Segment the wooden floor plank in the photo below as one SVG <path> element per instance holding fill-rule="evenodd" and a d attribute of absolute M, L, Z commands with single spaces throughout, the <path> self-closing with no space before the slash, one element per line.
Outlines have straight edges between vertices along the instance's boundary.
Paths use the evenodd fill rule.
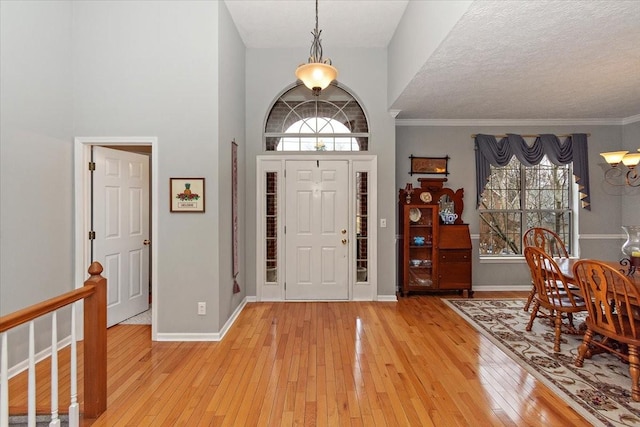
<path fill-rule="evenodd" d="M 98 420 L 82 419 L 82 426 L 152 425 L 157 426 L 313 426 L 405 426 L 476 425 L 508 426 L 523 425 L 589 425 L 582 417 L 444 304 L 439 296 L 411 296 L 395 302 L 248 303 L 221 342 L 151 342 L 149 326 L 119 325 L 108 329 L 108 409 Z M 26 372 L 10 380 L 10 411 L 16 414 L 26 408 Z M 48 360 L 38 364 L 38 400 L 39 411 L 49 413 Z M 68 348 L 60 353 L 60 412 L 64 413 L 68 404 Z M 477 293 L 476 297 L 525 297 L 527 293 Z M 81 404 L 84 391 L 79 389 Z"/>

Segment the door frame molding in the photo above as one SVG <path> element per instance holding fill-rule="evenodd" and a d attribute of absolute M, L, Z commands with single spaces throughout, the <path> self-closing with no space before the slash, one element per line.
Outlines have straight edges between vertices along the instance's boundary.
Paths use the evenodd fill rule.
<path fill-rule="evenodd" d="M 150 146 L 152 151 L 151 160 L 151 186 L 150 193 L 151 239 L 152 243 L 150 259 L 151 265 L 151 289 L 155 307 L 159 307 L 158 301 L 157 264 L 159 246 L 158 231 L 158 216 L 159 212 L 158 203 L 159 199 L 158 195 L 159 187 L 158 179 L 159 171 L 158 141 L 157 137 L 75 137 L 74 142 L 74 196 L 75 230 L 74 234 L 75 250 L 75 288 L 81 288 L 86 280 L 88 264 L 90 257 L 90 250 L 87 237 L 90 225 L 90 174 L 87 166 L 91 158 L 91 146 L 122 146 L 133 145 Z M 151 339 L 155 341 L 157 337 L 157 324 L 158 310 L 152 309 Z M 83 338 L 83 316 L 82 307 L 79 306 L 76 328 L 78 332 L 79 341 Z"/>
<path fill-rule="evenodd" d="M 260 155 L 256 157 L 256 259 L 256 301 L 287 301 L 284 288 L 283 273 L 278 274 L 278 283 L 267 283 L 265 268 L 266 262 L 265 245 L 266 233 L 264 219 L 266 214 L 265 179 L 265 172 L 276 172 L 280 174 L 277 184 L 278 204 L 278 251 L 277 258 L 279 267 L 285 267 L 284 246 L 284 210 L 280 207 L 284 206 L 285 189 L 284 170 L 287 161 L 306 160 L 346 160 L 349 165 L 349 224 L 350 228 L 349 239 L 351 243 L 349 250 L 353 257 L 349 259 L 348 301 L 377 301 L 377 268 L 371 268 L 377 265 L 377 155 L 352 154 L 344 152 L 339 157 L 334 153 L 320 154 Z M 368 214 L 369 231 L 368 262 L 369 268 L 367 282 L 356 282 L 355 254 L 354 245 L 356 240 L 355 231 L 355 189 L 353 184 L 355 180 L 355 174 L 360 171 L 368 173 L 369 190 L 368 195 Z"/>

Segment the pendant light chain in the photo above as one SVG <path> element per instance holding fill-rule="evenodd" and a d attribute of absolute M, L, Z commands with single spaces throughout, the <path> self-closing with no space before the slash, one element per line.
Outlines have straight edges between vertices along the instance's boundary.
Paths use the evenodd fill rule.
<path fill-rule="evenodd" d="M 296 77 L 302 81 L 308 88 L 312 90 L 314 95 L 319 96 L 321 90 L 326 88 L 331 82 L 337 78 L 338 71 L 332 64 L 331 59 L 323 59 L 323 51 L 320 38 L 322 30 L 319 29 L 318 10 L 318 0 L 316 0 L 315 10 L 316 14 L 315 19 L 315 27 L 312 32 L 313 40 L 310 50 L 310 55 L 307 63 L 299 65 L 296 71 Z"/>
<path fill-rule="evenodd" d="M 315 19 L 315 28 L 312 34 L 314 38 L 311 46 L 310 53 L 310 62 L 315 62 L 320 63 L 327 62 L 331 65 L 331 60 L 323 61 L 322 57 L 323 51 L 320 38 L 322 30 L 319 30 L 318 9 L 318 0 L 316 0 L 316 4 L 315 11 L 316 12 Z"/>

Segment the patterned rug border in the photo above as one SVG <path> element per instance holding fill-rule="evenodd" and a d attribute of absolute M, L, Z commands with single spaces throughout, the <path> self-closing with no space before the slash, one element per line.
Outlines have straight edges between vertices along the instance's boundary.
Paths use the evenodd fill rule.
<path fill-rule="evenodd" d="M 566 393 L 549 380 L 540 372 L 528 363 L 524 361 L 516 354 L 503 344 L 479 324 L 456 306 L 450 301 L 465 301 L 459 298 L 443 299 L 442 300 L 455 312 L 463 318 L 466 322 L 503 351 L 508 356 L 524 369 L 550 389 L 591 424 L 603 426 L 603 422 L 593 415 L 571 396 Z M 526 300 L 518 298 L 473 298 L 473 300 L 478 302 L 502 300 L 503 301 L 522 301 L 523 307 Z"/>

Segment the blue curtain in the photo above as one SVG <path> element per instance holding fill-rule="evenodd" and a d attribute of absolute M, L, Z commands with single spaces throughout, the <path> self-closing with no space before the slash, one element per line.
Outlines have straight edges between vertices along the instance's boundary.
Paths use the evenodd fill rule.
<path fill-rule="evenodd" d="M 529 146 L 521 135 L 509 134 L 498 141 L 493 135 L 477 134 L 475 140 L 477 207 L 480 207 L 481 197 L 491 172 L 490 166 L 506 166 L 514 155 L 524 166 L 533 166 L 539 164 L 545 155 L 553 164 L 564 165 L 573 162 L 573 173 L 577 184 L 579 188 L 581 203 L 584 209 L 590 210 L 590 200 L 588 162 L 587 134 L 571 134 L 562 143 L 556 135 L 544 134 L 537 136 L 533 144 Z"/>

